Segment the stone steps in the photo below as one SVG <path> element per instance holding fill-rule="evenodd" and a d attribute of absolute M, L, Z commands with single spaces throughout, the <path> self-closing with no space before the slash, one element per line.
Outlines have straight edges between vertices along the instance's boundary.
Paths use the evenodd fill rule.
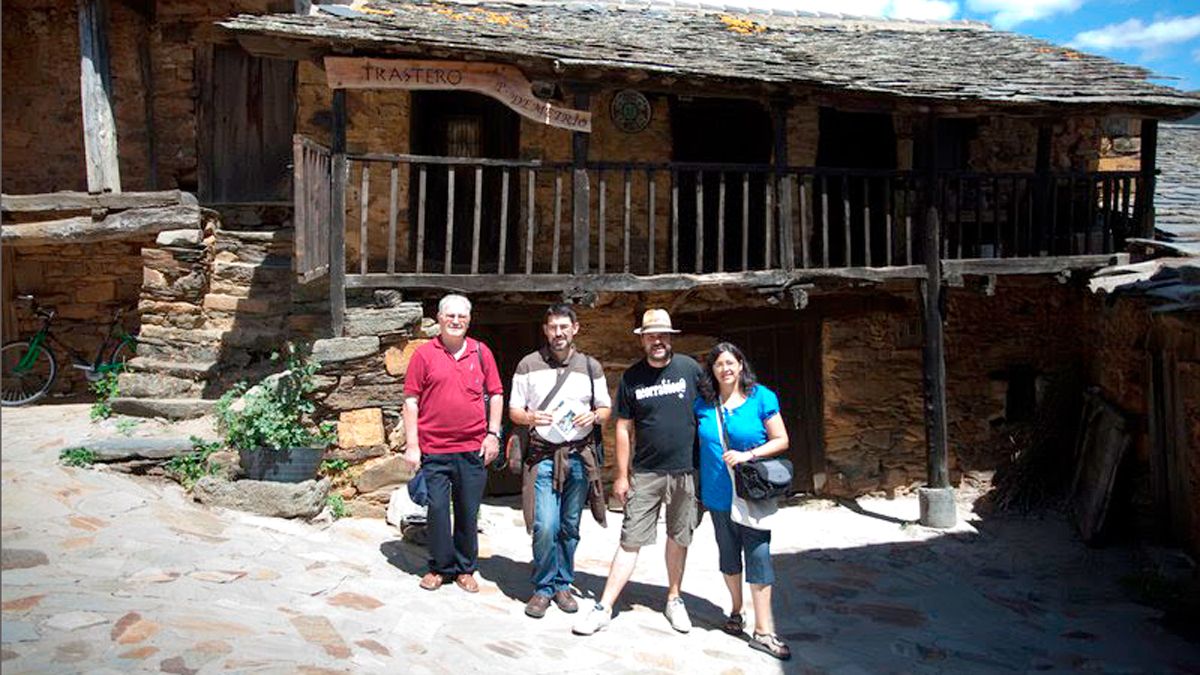
<path fill-rule="evenodd" d="M 197 398 L 203 395 L 206 382 L 166 374 L 159 372 L 125 372 L 118 375 L 118 384 L 120 395 L 124 397 L 135 398 Z"/>
<path fill-rule="evenodd" d="M 217 371 L 217 360 L 198 360 L 185 362 L 163 359 L 157 359 L 146 356 L 137 356 L 126 363 L 129 371 L 137 373 L 157 373 L 196 380 L 206 380 Z"/>
<path fill-rule="evenodd" d="M 140 417 L 160 417 L 177 420 L 198 418 L 210 413 L 215 407 L 217 401 L 213 399 L 185 398 L 135 398 L 122 396 L 111 399 L 110 403 L 114 412 L 125 415 Z"/>

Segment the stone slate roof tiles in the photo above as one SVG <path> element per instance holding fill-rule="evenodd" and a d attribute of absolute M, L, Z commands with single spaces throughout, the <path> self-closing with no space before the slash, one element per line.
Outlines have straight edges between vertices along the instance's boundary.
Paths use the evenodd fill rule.
<path fill-rule="evenodd" d="M 1147 82 L 1148 70 L 971 22 L 929 22 L 870 19 L 797 12 L 736 11 L 750 9 L 700 0 L 654 0 L 638 2 L 446 2 L 376 0 L 364 5 L 315 7 L 312 14 L 240 15 L 219 24 L 234 31 L 348 44 L 367 51 L 385 51 L 400 44 L 445 53 L 458 50 L 558 62 L 567 74 L 597 67 L 647 71 L 666 75 L 722 78 L 780 84 L 795 83 L 896 96 L 989 102 L 1151 105 L 1200 109 L 1200 96 Z"/>
<path fill-rule="evenodd" d="M 1156 182 L 1155 199 L 1155 224 L 1158 231 L 1157 238 L 1176 243 L 1182 249 L 1194 255 L 1200 255 L 1200 125 L 1161 125 L 1159 129 L 1157 163 L 1160 173 Z"/>

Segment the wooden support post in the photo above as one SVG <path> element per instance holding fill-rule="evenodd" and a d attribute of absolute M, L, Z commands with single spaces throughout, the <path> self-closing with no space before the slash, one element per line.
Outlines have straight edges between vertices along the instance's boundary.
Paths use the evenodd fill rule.
<path fill-rule="evenodd" d="M 1153 119 L 1143 119 L 1141 126 L 1140 164 L 1141 184 L 1137 192 L 1137 204 L 1140 218 L 1138 222 L 1141 238 L 1153 239 L 1155 231 L 1155 218 L 1154 195 L 1156 187 L 1156 168 L 1158 125 L 1158 121 Z"/>
<path fill-rule="evenodd" d="M 346 155 L 346 130 L 347 122 L 345 89 L 335 89 L 333 93 L 332 110 L 332 141 L 331 150 L 333 157 L 332 171 L 330 229 L 330 300 L 332 337 L 341 337 L 343 332 L 346 302 L 345 220 L 346 216 L 345 195 L 348 176 L 348 167 Z"/>
<path fill-rule="evenodd" d="M 932 488 L 949 488 L 946 413 L 946 384 L 944 347 L 941 257 L 939 214 L 936 208 L 931 206 L 927 211 L 924 247 L 926 277 L 919 281 L 924 324 L 923 358 L 924 402 L 928 459 L 928 486 Z"/>
<path fill-rule="evenodd" d="M 779 213 L 778 225 L 779 229 L 779 242 L 780 268 L 789 271 L 795 270 L 792 178 L 785 173 L 788 162 L 787 131 L 788 118 L 791 102 L 787 100 L 776 100 L 771 103 L 771 113 L 774 136 L 774 160 L 776 183 L 779 193 L 778 197 Z M 771 260 L 766 260 L 766 269 L 772 269 Z"/>
<path fill-rule="evenodd" d="M 586 166 L 589 144 L 589 133 L 575 131 L 573 135 L 573 219 L 572 273 L 577 274 L 586 274 L 590 267 L 590 184 Z M 590 110 L 590 94 L 585 90 L 574 93 L 574 105 L 577 110 Z"/>
<path fill-rule="evenodd" d="M 1039 123 L 1036 160 L 1036 168 L 1037 176 L 1033 192 L 1033 210 L 1036 220 L 1029 224 L 1031 237 L 1028 256 L 1050 255 L 1053 249 L 1053 243 L 1051 239 L 1050 224 L 1053 220 L 1054 205 L 1050 199 L 1052 177 L 1050 173 L 1052 149 L 1052 122 L 1044 121 Z"/>
<path fill-rule="evenodd" d="M 78 10 L 81 60 L 80 65 L 81 98 L 88 192 L 121 192 L 116 129 L 113 111 L 108 36 L 109 13 L 107 0 L 78 0 Z"/>

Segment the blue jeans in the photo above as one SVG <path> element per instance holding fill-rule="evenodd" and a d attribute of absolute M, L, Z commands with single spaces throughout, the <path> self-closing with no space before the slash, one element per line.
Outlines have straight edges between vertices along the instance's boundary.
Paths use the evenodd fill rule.
<path fill-rule="evenodd" d="M 537 594 L 550 596 L 559 591 L 568 590 L 574 579 L 574 555 L 580 537 L 579 530 L 582 510 L 587 497 L 588 483 L 583 463 L 577 455 L 571 455 L 568 472 L 560 493 L 555 491 L 553 485 L 553 459 L 547 459 L 540 462 L 536 468 L 533 535 L 533 568 L 531 580 Z"/>

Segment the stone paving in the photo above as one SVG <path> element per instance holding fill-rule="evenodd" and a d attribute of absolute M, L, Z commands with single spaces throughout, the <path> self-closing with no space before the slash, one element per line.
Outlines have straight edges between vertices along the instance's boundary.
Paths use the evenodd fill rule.
<path fill-rule="evenodd" d="M 85 405 L 61 405 L 2 411 L 2 667 L 4 674 L 44 672 L 555 673 L 884 673 L 1049 671 L 1200 672 L 1200 647 L 1159 628 L 1154 610 L 1127 601 L 1114 580 L 1130 569 L 1129 551 L 1087 549 L 1074 542 L 1068 525 L 1058 518 L 978 520 L 963 503 L 964 524 L 946 533 L 902 523 L 916 514 L 915 498 L 859 500 L 868 516 L 821 500 L 787 509 L 785 527 L 775 533 L 776 609 L 779 628 L 794 650 L 794 660 L 782 665 L 717 629 L 727 602 L 708 519 L 696 534 L 683 589 L 696 627 L 689 635 L 674 634 L 661 614 L 665 585 L 661 544 L 647 549 L 610 629 L 586 638 L 570 634 L 571 617 L 554 610 L 537 622 L 523 615 L 530 551 L 515 502 L 495 499 L 484 506 L 481 542 L 481 594 L 470 596 L 450 584 L 431 594 L 417 587 L 425 555 L 382 521 L 349 519 L 321 525 L 259 517 L 195 505 L 178 486 L 106 471 L 59 467 L 58 450 L 114 431 L 111 424 L 89 425 Z M 578 557 L 580 592 L 589 596 L 599 592 L 618 535 L 619 515 L 606 531 L 586 517 Z M 179 433 L 147 421 L 137 434 Z"/>

